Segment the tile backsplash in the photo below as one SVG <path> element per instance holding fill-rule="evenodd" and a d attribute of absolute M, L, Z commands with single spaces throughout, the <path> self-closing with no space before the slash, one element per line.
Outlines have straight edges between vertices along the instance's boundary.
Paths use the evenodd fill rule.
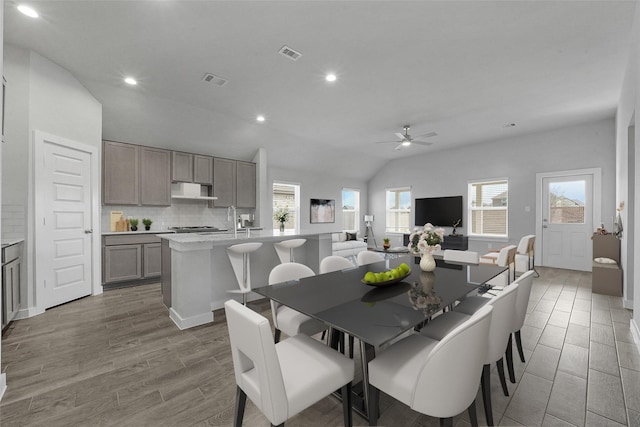
<path fill-rule="evenodd" d="M 20 204 L 3 204 L 1 211 L 1 223 L 2 239 L 26 238 L 25 232 L 26 210 L 24 205 Z"/>
<path fill-rule="evenodd" d="M 141 220 L 144 218 L 150 218 L 153 222 L 150 230 L 162 231 L 174 226 L 213 226 L 219 228 L 233 229 L 233 221 L 227 221 L 227 208 L 209 208 L 207 202 L 201 201 L 185 200 L 173 199 L 172 206 L 166 207 L 154 207 L 103 205 L 102 209 L 101 222 L 102 232 L 110 232 L 110 211 L 122 211 L 124 218 L 136 218 L 140 220 L 139 228 L 143 227 Z M 236 214 L 255 214 L 255 209 L 242 209 L 238 208 Z M 257 217 L 254 226 L 258 222 Z M 3 218 L 3 228 L 4 226 L 4 216 Z"/>

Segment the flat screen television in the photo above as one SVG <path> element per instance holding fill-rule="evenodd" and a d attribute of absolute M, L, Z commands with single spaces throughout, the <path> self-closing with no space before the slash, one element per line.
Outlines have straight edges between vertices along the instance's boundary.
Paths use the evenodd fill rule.
<path fill-rule="evenodd" d="M 428 222 L 435 226 L 446 227 L 451 227 L 460 219 L 460 223 L 456 227 L 463 227 L 463 200 L 462 196 L 452 196 L 448 197 L 420 198 L 415 199 L 415 226 L 422 226 Z"/>

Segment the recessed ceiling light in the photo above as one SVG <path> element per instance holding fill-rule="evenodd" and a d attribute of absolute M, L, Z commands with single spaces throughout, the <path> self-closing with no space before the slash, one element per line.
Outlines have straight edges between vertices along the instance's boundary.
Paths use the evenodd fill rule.
<path fill-rule="evenodd" d="M 263 122 L 265 121 L 265 117 L 262 115 L 258 115 L 256 118 L 257 121 L 259 122 Z"/>
<path fill-rule="evenodd" d="M 327 82 L 332 82 L 336 81 L 337 77 L 335 74 L 332 73 L 328 73 L 325 78 Z"/>
<path fill-rule="evenodd" d="M 127 84 L 132 85 L 137 85 L 137 81 L 134 79 L 130 77 L 126 77 L 124 80 Z"/>
<path fill-rule="evenodd" d="M 17 8 L 20 12 L 30 17 L 35 18 L 39 17 L 38 13 L 35 10 L 28 6 L 24 5 L 19 5 Z"/>

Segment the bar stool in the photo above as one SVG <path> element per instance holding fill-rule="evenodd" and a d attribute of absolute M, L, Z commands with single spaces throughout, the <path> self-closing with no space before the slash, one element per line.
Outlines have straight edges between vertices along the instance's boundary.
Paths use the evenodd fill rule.
<path fill-rule="evenodd" d="M 291 262 L 295 262 L 294 257 L 294 249 L 299 247 L 305 244 L 306 239 L 290 239 L 278 243 L 274 243 L 274 247 L 280 259 L 281 263 Z"/>
<path fill-rule="evenodd" d="M 255 251 L 262 246 L 262 242 L 252 242 L 233 245 L 227 248 L 227 252 L 233 269 L 237 279 L 240 289 L 238 290 L 231 290 L 228 292 L 242 294 L 243 300 L 243 304 L 247 306 L 247 295 L 251 292 L 250 269 L 250 253 Z"/>

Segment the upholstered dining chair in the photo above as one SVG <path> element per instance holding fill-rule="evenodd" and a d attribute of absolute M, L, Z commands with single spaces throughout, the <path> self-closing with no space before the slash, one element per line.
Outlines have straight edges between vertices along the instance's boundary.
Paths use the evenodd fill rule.
<path fill-rule="evenodd" d="M 347 258 L 340 256 L 331 255 L 322 259 L 319 270 L 320 274 L 322 274 L 341 270 L 353 268 L 355 267 Z M 349 348 L 349 356 L 352 360 L 353 356 L 354 342 L 354 337 L 351 335 L 348 336 Z M 344 335 L 341 335 L 341 343 L 344 344 Z M 344 345 L 342 345 L 343 351 L 344 353 Z"/>
<path fill-rule="evenodd" d="M 458 250 L 446 249 L 443 254 L 443 258 L 446 263 L 448 261 L 455 262 L 473 264 L 479 264 L 479 255 L 477 252 L 469 251 Z"/>
<path fill-rule="evenodd" d="M 351 387 L 354 375 L 354 365 L 353 361 L 327 346 L 305 335 L 294 336 L 275 344 L 272 339 L 269 321 L 261 315 L 233 300 L 225 302 L 225 313 L 228 326 L 236 384 L 237 384 L 234 426 L 241 427 L 247 396 L 254 403 L 270 422 L 272 426 L 284 426 L 285 421 L 337 390 L 341 388 L 343 399 L 344 426 L 352 426 Z"/>
<path fill-rule="evenodd" d="M 481 382 L 484 407 L 488 426 L 493 425 L 493 418 L 491 402 L 490 371 L 491 364 L 496 363 L 500 380 L 504 395 L 509 396 L 505 377 L 503 359 L 515 317 L 515 308 L 519 286 L 516 282 L 497 292 L 497 296 L 491 298 L 479 297 L 474 297 L 486 300 L 486 304 L 479 306 L 477 300 L 465 299 L 451 311 L 445 313 L 435 318 L 421 330 L 420 334 L 436 340 L 441 340 L 454 329 L 488 305 L 493 306 L 493 312 L 491 318 L 491 326 L 488 336 L 488 347 L 484 357 L 484 363 Z M 468 300 L 474 302 L 470 304 L 464 302 Z"/>
<path fill-rule="evenodd" d="M 359 266 L 370 264 L 377 262 L 383 261 L 384 260 L 383 256 L 379 253 L 371 251 L 362 251 L 357 254 L 357 262 Z"/>
<path fill-rule="evenodd" d="M 536 277 L 540 277 L 535 269 L 535 235 L 527 235 L 522 237 L 517 247 L 517 252 L 515 258 L 515 265 L 516 273 L 522 274 L 527 271 L 534 270 Z"/>
<path fill-rule="evenodd" d="M 311 335 L 327 330 L 327 326 L 323 323 L 297 311 L 271 300 L 271 307 L 275 331 L 275 335 L 274 339 L 276 343 L 280 341 L 281 331 L 290 336 L 294 336 L 300 333 Z M 269 285 L 295 280 L 316 275 L 309 267 L 302 264 L 291 262 L 286 262 L 275 267 L 271 270 L 268 280 Z"/>
<path fill-rule="evenodd" d="M 502 248 L 497 253 L 491 252 L 480 257 L 481 262 L 489 260 L 490 263 L 503 267 L 508 267 L 508 270 L 487 282 L 489 284 L 493 286 L 498 286 L 502 287 L 507 285 L 512 281 L 512 275 L 515 280 L 515 258 L 517 247 L 514 245 L 509 245 Z"/>
<path fill-rule="evenodd" d="M 512 339 L 514 335 L 520 359 L 524 364 L 525 360 L 521 338 L 521 328 L 523 327 L 535 272 L 534 270 L 529 270 L 522 275 L 514 282 L 519 284 L 518 294 L 515 306 L 515 314 L 514 316 L 506 352 L 506 358 L 510 381 L 515 384 L 515 375 L 513 363 L 512 346 Z"/>
<path fill-rule="evenodd" d="M 484 359 L 489 344 L 488 337 L 493 307 L 485 306 L 474 315 L 469 317 L 440 340 L 435 340 L 419 334 L 414 334 L 394 344 L 376 356 L 368 365 L 370 387 L 368 411 L 369 415 L 369 426 L 377 425 L 379 392 L 382 391 L 420 413 L 440 418 L 442 425 L 452 425 L 452 417 L 467 409 L 473 426 L 477 426 L 475 400 L 481 376 Z"/>

